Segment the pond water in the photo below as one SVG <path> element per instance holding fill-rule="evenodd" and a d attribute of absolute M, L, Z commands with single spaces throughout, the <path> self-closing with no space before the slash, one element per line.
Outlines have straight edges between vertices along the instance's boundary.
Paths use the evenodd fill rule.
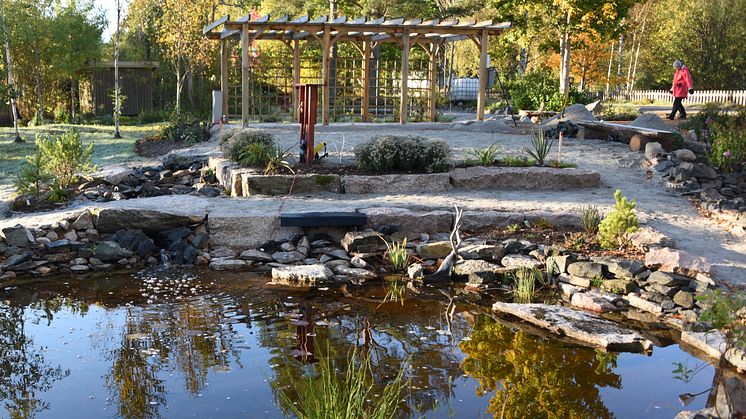
<path fill-rule="evenodd" d="M 0 290 L 0 416 L 27 417 L 282 417 L 290 412 L 280 393 L 292 395 L 301 378 L 317 374 L 323 357 L 334 357 L 342 366 L 355 345 L 370 351 L 376 383 L 385 383 L 397 374 L 403 362 L 409 382 L 401 406 L 402 416 L 453 417 L 503 416 L 508 417 L 673 417 L 678 410 L 703 408 L 707 393 L 682 406 L 678 395 L 710 389 L 715 369 L 673 345 L 655 348 L 652 354 L 611 354 L 536 336 L 492 318 L 486 308 L 491 300 L 453 289 L 442 292 L 436 289 L 408 290 L 403 301 L 391 301 L 391 288 L 380 285 L 309 291 L 269 288 L 261 276 L 173 270 L 120 274 L 81 279 L 62 278 Z M 675 378 L 675 362 L 697 371 L 692 376 Z M 456 308 L 449 317 L 449 296 L 454 298 Z"/>

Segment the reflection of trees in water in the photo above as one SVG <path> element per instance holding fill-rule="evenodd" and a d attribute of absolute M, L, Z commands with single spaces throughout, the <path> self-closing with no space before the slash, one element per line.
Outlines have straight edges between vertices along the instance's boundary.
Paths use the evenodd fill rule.
<path fill-rule="evenodd" d="M 120 345 L 109 353 L 113 363 L 106 379 L 107 386 L 118 404 L 119 414 L 125 417 L 141 418 L 158 416 L 160 406 L 166 404 L 166 387 L 158 375 L 164 370 L 176 370 L 183 376 L 185 389 L 195 396 L 204 390 L 208 373 L 210 369 L 227 370 L 230 366 L 230 355 L 237 360 L 238 356 L 233 347 L 237 336 L 229 325 L 224 323 L 223 314 L 225 307 L 201 298 L 194 302 L 184 302 L 178 305 L 161 305 L 151 309 L 129 308 L 127 314 L 126 323 L 121 330 Z"/>
<path fill-rule="evenodd" d="M 621 388 L 621 377 L 612 372 L 617 363 L 615 354 L 598 353 L 590 349 L 557 343 L 520 331 L 515 331 L 487 316 L 479 316 L 470 340 L 459 344 L 466 357 L 462 363 L 463 371 L 479 381 L 477 395 L 495 392 L 490 401 L 488 411 L 496 416 L 509 418 L 516 417 L 586 417 L 609 418 L 614 416 L 606 407 L 600 397 L 599 388 L 604 387 Z"/>
<path fill-rule="evenodd" d="M 337 366 L 344 366 L 351 352 L 357 347 L 359 352 L 370 351 L 374 384 L 380 390 L 397 376 L 403 361 L 407 361 L 405 377 L 409 378 L 410 386 L 406 391 L 407 406 L 401 406 L 406 411 L 426 411 L 432 409 L 438 399 L 441 404 L 453 396 L 454 385 L 452 378 L 460 376 L 459 359 L 448 337 L 434 332 L 442 326 L 438 320 L 446 307 L 439 302 L 421 303 L 416 307 L 417 315 L 412 317 L 412 306 L 409 302 L 402 308 L 398 303 L 386 305 L 385 310 L 375 311 L 377 304 L 361 305 L 344 308 L 334 303 L 321 305 L 311 309 L 312 303 L 303 303 L 293 309 L 285 310 L 287 320 L 282 322 L 254 319 L 253 324 L 259 328 L 260 344 L 269 348 L 272 355 L 270 362 L 274 373 L 271 384 L 277 400 L 281 400 L 278 396 L 280 389 L 294 399 L 297 384 L 303 382 L 307 376 L 315 377 L 319 375 L 324 363 L 305 363 L 297 358 L 299 344 L 305 344 L 299 337 L 309 329 L 304 323 L 317 324 L 312 330 L 316 341 L 313 358 L 334 357 Z M 467 324 L 462 318 L 457 327 L 466 328 Z M 289 413 L 289 409 L 280 403 L 284 413 Z M 339 374 L 345 374 L 344 368 L 340 368 Z"/>
<path fill-rule="evenodd" d="M 34 342 L 25 334 L 25 323 L 26 307 L 19 307 L 0 304 L 0 397 L 9 416 L 15 418 L 29 418 L 34 417 L 36 413 L 48 409 L 49 405 L 38 397 L 37 393 L 42 393 L 50 389 L 54 382 L 69 375 L 69 370 L 64 370 L 59 366 L 53 367 L 48 364 L 40 348 L 34 347 Z"/>

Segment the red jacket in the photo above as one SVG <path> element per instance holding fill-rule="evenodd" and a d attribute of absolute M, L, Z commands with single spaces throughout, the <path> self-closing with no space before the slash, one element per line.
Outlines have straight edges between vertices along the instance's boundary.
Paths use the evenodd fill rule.
<path fill-rule="evenodd" d="M 693 88 L 693 82 L 689 71 L 687 66 L 683 65 L 680 69 L 676 70 L 673 80 L 672 89 L 674 98 L 688 98 L 688 90 Z"/>

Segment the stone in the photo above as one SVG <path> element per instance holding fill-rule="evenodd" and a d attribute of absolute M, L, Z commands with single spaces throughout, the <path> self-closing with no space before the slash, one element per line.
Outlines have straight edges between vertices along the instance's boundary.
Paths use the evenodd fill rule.
<path fill-rule="evenodd" d="M 378 277 L 375 273 L 364 269 L 344 266 L 340 265 L 333 268 L 334 273 L 352 278 L 360 279 L 365 280 L 372 280 Z"/>
<path fill-rule="evenodd" d="M 656 268 L 665 272 L 673 272 L 688 275 L 694 275 L 697 273 L 709 274 L 711 267 L 710 263 L 703 257 L 695 256 L 682 250 L 678 250 L 669 248 L 655 248 L 648 251 L 645 255 L 645 265 L 650 268 Z"/>
<path fill-rule="evenodd" d="M 197 249 L 190 245 L 187 245 L 182 253 L 183 263 L 187 265 L 193 265 L 195 260 L 197 256 Z"/>
<path fill-rule="evenodd" d="M 517 269 L 518 268 L 541 268 L 543 264 L 539 261 L 529 256 L 523 255 L 505 255 L 501 260 L 501 265 L 507 268 Z"/>
<path fill-rule="evenodd" d="M 605 265 L 599 263 L 591 262 L 577 262 L 570 264 L 567 268 L 568 274 L 579 277 L 591 279 L 604 277 Z"/>
<path fill-rule="evenodd" d="M 414 280 L 421 279 L 425 276 L 425 269 L 423 264 L 417 263 L 412 263 L 407 269 L 407 275 L 410 279 Z"/>
<path fill-rule="evenodd" d="M 577 277 L 577 276 L 563 274 L 559 274 L 557 279 L 561 282 L 567 283 L 578 287 L 585 288 L 590 288 L 590 279 L 586 278 Z"/>
<path fill-rule="evenodd" d="M 44 236 L 52 242 L 59 240 L 59 237 L 57 233 L 53 231 L 50 231 Z"/>
<path fill-rule="evenodd" d="M 499 313 L 511 315 L 556 334 L 569 337 L 589 346 L 604 349 L 608 351 L 619 351 L 643 352 L 652 349 L 653 343 L 636 332 L 611 321 L 603 319 L 590 313 L 579 311 L 565 307 L 542 304 L 523 304 L 496 302 L 491 309 Z"/>
<path fill-rule="evenodd" d="M 382 175 L 367 176 L 363 175 L 347 175 L 342 179 L 344 193 L 349 194 L 391 194 L 414 193 L 432 193 L 450 191 L 453 187 L 450 182 L 450 177 L 448 173 L 430 173 L 428 174 L 404 174 Z"/>
<path fill-rule="evenodd" d="M 96 244 L 94 251 L 94 257 L 103 261 L 115 261 L 124 258 L 128 258 L 132 256 L 133 252 L 122 248 L 116 241 L 101 241 Z"/>
<path fill-rule="evenodd" d="M 681 276 L 676 274 L 659 271 L 655 271 L 650 274 L 647 279 L 647 283 L 653 283 L 671 287 L 680 286 L 689 286 L 691 281 L 689 278 Z"/>
<path fill-rule="evenodd" d="M 171 229 L 178 227 L 186 227 L 203 222 L 206 214 L 192 215 L 182 215 L 159 210 L 154 210 L 138 208 L 120 208 L 112 207 L 110 208 L 103 208 L 99 210 L 95 228 L 101 233 L 114 233 L 121 229 L 138 229 L 148 232 L 158 232 Z M 171 210 L 186 210 L 177 206 Z"/>
<path fill-rule="evenodd" d="M 45 247 L 51 244 L 51 240 L 50 240 L 46 237 L 40 237 L 36 239 L 36 242 L 40 244 Z"/>
<path fill-rule="evenodd" d="M 493 282 L 497 279 L 498 275 L 503 275 L 511 272 L 511 269 L 507 269 L 499 265 L 481 260 L 460 260 L 454 264 L 452 272 L 455 278 L 468 281 L 472 285 L 479 285 L 484 283 Z"/>
<path fill-rule="evenodd" d="M 703 163 L 694 163 L 691 172 L 691 176 L 700 179 L 717 179 L 718 177 L 717 173 L 715 169 Z"/>
<path fill-rule="evenodd" d="M 692 151 L 688 149 L 679 149 L 674 151 L 674 154 L 676 158 L 680 161 L 687 162 L 692 162 L 696 161 L 697 157 L 695 153 Z"/>
<path fill-rule="evenodd" d="M 323 252 L 324 254 L 334 258 L 346 260 L 350 260 L 351 259 L 349 255 L 344 250 L 340 249 L 330 249 L 332 250 L 327 250 Z"/>
<path fill-rule="evenodd" d="M 656 142 L 648 142 L 645 146 L 645 155 L 648 160 L 652 160 L 665 153 L 660 143 Z"/>
<path fill-rule="evenodd" d="M 667 286 L 655 283 L 646 286 L 645 288 L 647 291 L 656 293 L 664 295 L 668 297 L 672 297 L 677 291 L 677 289 L 672 287 Z"/>
<path fill-rule="evenodd" d="M 600 173 L 591 170 L 572 168 L 533 167 L 496 167 L 474 166 L 473 167 L 459 168 L 454 169 L 450 172 L 451 182 L 456 189 L 481 190 L 515 190 L 519 189 L 542 190 L 554 190 L 598 187 L 600 180 Z"/>
<path fill-rule="evenodd" d="M 585 106 L 587 110 L 593 114 L 597 114 L 602 112 L 604 108 L 604 107 L 601 100 L 597 100 L 586 105 Z"/>
<path fill-rule="evenodd" d="M 194 235 L 194 239 L 192 241 L 192 245 L 198 249 L 205 249 L 209 241 L 209 237 L 207 233 L 203 232 L 199 232 Z"/>
<path fill-rule="evenodd" d="M 634 307 L 643 311 L 655 314 L 661 314 L 663 310 L 660 304 L 655 303 L 642 298 L 638 294 L 634 293 L 631 293 L 625 296 L 625 300 L 629 303 L 630 306 Z"/>
<path fill-rule="evenodd" d="M 383 244 L 383 240 L 380 235 L 372 230 L 367 230 L 363 231 L 355 231 L 346 233 L 341 242 L 342 247 L 348 252 L 357 252 L 366 253 L 375 251 L 379 245 Z"/>
<path fill-rule="evenodd" d="M 66 240 L 72 241 L 76 241 L 80 238 L 79 237 L 75 230 L 71 230 L 71 231 L 66 232 L 63 236 Z"/>
<path fill-rule="evenodd" d="M 582 292 L 585 290 L 583 288 L 575 286 L 571 284 L 565 283 L 560 283 L 559 286 L 563 296 L 569 299 L 571 299 L 574 294 L 577 293 Z"/>
<path fill-rule="evenodd" d="M 74 265 L 70 268 L 72 272 L 77 273 L 81 273 L 86 272 L 90 270 L 90 267 L 87 265 L 79 264 L 81 265 Z"/>
<path fill-rule="evenodd" d="M 324 265 L 320 264 L 314 265 L 304 265 L 290 266 L 274 267 L 271 272 L 272 279 L 271 284 L 290 285 L 297 286 L 312 287 L 317 285 L 322 282 L 329 281 L 333 276 L 332 270 Z"/>
<path fill-rule="evenodd" d="M 236 257 L 236 252 L 232 249 L 228 247 L 217 247 L 210 252 L 210 257 L 215 258 L 232 259 Z"/>
<path fill-rule="evenodd" d="M 83 231 L 94 228 L 93 217 L 89 211 L 85 211 L 79 215 L 76 220 L 72 222 L 72 228 L 76 230 L 83 230 Z"/>
<path fill-rule="evenodd" d="M 653 168 L 655 171 L 660 173 L 669 171 L 670 169 L 674 167 L 674 163 L 672 161 L 668 160 L 664 160 L 654 165 Z"/>
<path fill-rule="evenodd" d="M 727 361 L 733 366 L 742 370 L 746 370 L 746 353 L 742 350 L 734 348 L 726 352 L 727 344 L 725 336 L 721 331 L 715 330 L 711 330 L 704 332 L 697 332 L 684 330 L 681 334 L 681 341 L 685 344 L 694 347 L 711 358 L 716 364 L 724 354 Z"/>
<path fill-rule="evenodd" d="M 643 251 L 647 251 L 656 247 L 666 247 L 675 248 L 675 241 L 659 232 L 649 227 L 642 227 L 630 235 L 629 239 L 632 245 L 638 249 Z"/>
<path fill-rule="evenodd" d="M 240 259 L 249 261 L 258 262 L 271 262 L 274 260 L 270 254 L 259 250 L 254 249 L 250 249 L 241 253 L 239 257 Z"/>
<path fill-rule="evenodd" d="M 54 253 L 48 254 L 44 256 L 47 261 L 54 263 L 67 263 L 76 258 L 78 255 L 77 251 L 72 251 L 70 252 L 58 253 Z"/>
<path fill-rule="evenodd" d="M 615 277 L 620 279 L 623 278 L 633 278 L 646 270 L 646 268 L 643 263 L 635 260 L 621 259 L 618 260 L 614 259 L 598 259 L 596 261 L 605 265 L 608 272 Z"/>
<path fill-rule="evenodd" d="M 478 259 L 497 262 L 500 262 L 505 255 L 505 248 L 501 245 L 493 245 L 476 244 L 472 245 L 465 245 L 459 249 L 459 255 L 464 259 Z"/>
<path fill-rule="evenodd" d="M 306 257 L 302 253 L 295 251 L 288 252 L 276 252 L 272 254 L 273 260 L 277 262 L 282 264 L 286 264 L 298 262 L 302 261 Z"/>
<path fill-rule="evenodd" d="M 201 184 L 197 189 L 198 193 L 202 195 L 207 197 L 212 198 L 219 196 L 222 192 L 222 189 L 214 186 Z"/>
<path fill-rule="evenodd" d="M 567 273 L 567 269 L 569 265 L 573 263 L 577 260 L 577 256 L 573 254 L 566 254 L 568 255 L 551 256 L 551 260 L 553 261 L 555 266 L 554 269 L 554 273 L 557 274 Z"/>
<path fill-rule="evenodd" d="M 351 265 L 355 267 L 363 269 L 367 269 L 371 268 L 370 264 L 369 264 L 361 257 L 357 255 L 354 255 L 350 261 Z"/>
<path fill-rule="evenodd" d="M 32 234 L 28 229 L 19 224 L 12 227 L 5 227 L 0 230 L 0 234 L 8 246 L 28 247 L 35 242 L 34 236 Z"/>
<path fill-rule="evenodd" d="M 421 259 L 439 259 L 444 258 L 449 255 L 452 250 L 451 243 L 450 241 L 436 241 L 438 242 L 433 242 L 418 244 L 416 247 L 416 251 Z"/>
<path fill-rule="evenodd" d="M 243 260 L 226 258 L 212 258 L 209 263 L 209 267 L 214 270 L 221 271 L 231 271 L 242 270 L 246 269 L 251 266 L 251 263 Z"/>
<path fill-rule="evenodd" d="M 630 139 L 629 143 L 629 147 L 630 151 L 636 152 L 640 152 L 645 150 L 645 146 L 651 141 L 649 137 L 641 134 L 634 134 Z"/>
<path fill-rule="evenodd" d="M 53 269 L 52 267 L 46 266 L 40 266 L 34 270 L 35 273 L 41 275 L 47 275 L 51 273 L 52 273 Z"/>
<path fill-rule="evenodd" d="M 601 287 L 602 289 L 619 294 L 625 295 L 638 290 L 638 286 L 634 281 L 622 279 L 607 279 L 602 282 Z"/>
<path fill-rule="evenodd" d="M 618 308 L 602 297 L 586 293 L 579 293 L 581 292 L 573 294 L 570 302 L 572 306 L 582 309 L 598 313 L 606 313 L 614 311 Z"/>
<path fill-rule="evenodd" d="M 288 242 L 285 242 L 280 245 L 280 250 L 284 252 L 288 252 L 295 251 L 296 249 L 296 247 L 292 245 L 292 244 Z"/>
<path fill-rule="evenodd" d="M 111 185 L 118 185 L 130 179 L 130 176 L 135 177 L 135 171 L 131 168 L 123 166 L 106 166 L 106 167 L 87 176 L 88 179 L 95 183 L 104 182 Z"/>
<path fill-rule="evenodd" d="M 684 291 L 678 291 L 673 297 L 673 301 L 678 305 L 686 309 L 690 309 L 690 308 L 694 307 L 694 297 L 692 293 Z"/>
<path fill-rule="evenodd" d="M 133 250 L 139 257 L 145 259 L 156 250 L 155 245 L 152 239 L 147 238 L 139 243 L 137 247 Z"/>
<path fill-rule="evenodd" d="M 7 270 L 12 269 L 25 262 L 30 261 L 34 253 L 28 252 L 24 252 L 26 253 L 11 256 L 7 258 L 1 267 L 3 271 Z"/>
<path fill-rule="evenodd" d="M 342 189 L 341 178 L 336 174 L 310 174 L 284 175 L 265 175 L 247 172 L 238 172 L 233 183 L 238 185 L 234 186 L 232 192 L 238 192 L 234 196 L 239 194 L 244 196 L 263 195 L 287 195 L 291 190 L 291 184 L 293 193 L 301 194 L 322 193 L 341 193 Z"/>
<path fill-rule="evenodd" d="M 429 233 L 450 232 L 453 219 L 452 213 L 447 211 L 437 211 L 419 212 L 404 208 L 386 207 L 376 207 L 372 208 L 361 209 L 360 212 L 365 213 L 367 218 L 367 226 L 372 229 L 376 229 L 395 225 L 399 232 L 405 234 L 410 234 L 418 236 L 422 233 Z"/>
<path fill-rule="evenodd" d="M 298 242 L 296 246 L 297 251 L 305 256 L 308 256 L 311 247 L 310 244 L 309 240 L 307 236 L 303 236 Z"/>

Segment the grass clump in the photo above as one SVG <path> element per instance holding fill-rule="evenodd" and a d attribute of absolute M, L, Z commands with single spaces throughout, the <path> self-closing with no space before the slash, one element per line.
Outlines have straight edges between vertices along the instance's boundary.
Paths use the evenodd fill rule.
<path fill-rule="evenodd" d="M 376 389 L 370 353 L 360 354 L 355 350 L 347 357 L 345 374 L 338 374 L 339 365 L 328 355 L 318 365 L 318 375 L 299 380 L 294 387 L 295 397 L 286 390 L 280 390 L 279 400 L 298 418 L 322 418 L 335 419 L 358 418 L 391 418 L 396 416 L 407 382 L 404 376 L 404 368 L 400 369 L 396 377 L 382 388 L 383 390 Z"/>
<path fill-rule="evenodd" d="M 586 233 L 593 234 L 597 233 L 601 222 L 602 218 L 600 211 L 597 206 L 593 205 L 589 205 L 581 207 L 581 223 L 583 228 Z"/>
<path fill-rule="evenodd" d="M 260 142 L 250 142 L 240 152 L 236 161 L 243 166 L 260 167 L 264 168 L 263 175 L 272 175 L 277 174 L 284 170 L 294 174 L 291 164 L 287 160 L 291 155 L 290 151 L 282 148 L 278 144 L 269 146 Z"/>
<path fill-rule="evenodd" d="M 385 256 L 391 267 L 394 272 L 404 272 L 409 265 L 411 257 L 409 251 L 406 247 L 407 242 L 405 237 L 401 243 L 395 241 L 390 243 L 383 239 L 387 249 Z"/>
<path fill-rule="evenodd" d="M 474 148 L 466 151 L 466 164 L 477 164 L 485 166 L 492 165 L 496 161 L 500 148 L 495 142 L 486 148 Z"/>
<path fill-rule="evenodd" d="M 607 249 L 615 249 L 624 245 L 624 241 L 628 234 L 632 233 L 638 229 L 639 222 L 635 212 L 636 202 L 623 196 L 621 190 L 615 190 L 614 197 L 616 202 L 610 213 L 600 222 L 598 232 L 598 239 L 601 246 Z"/>
<path fill-rule="evenodd" d="M 400 136 L 388 135 L 375 137 L 355 147 L 354 151 L 357 165 L 360 169 L 378 173 L 397 172 L 425 172 L 432 173 L 449 171 L 453 166 L 451 149 L 445 141 L 439 140 L 433 140 L 419 136 Z"/>
<path fill-rule="evenodd" d="M 508 167 L 529 167 L 534 166 L 534 163 L 530 161 L 524 157 L 508 156 L 504 156 L 500 161 L 501 164 Z"/>
<path fill-rule="evenodd" d="M 524 151 L 532 157 L 539 166 L 544 166 L 545 159 L 549 154 L 554 143 L 554 139 L 548 139 L 543 130 L 539 130 L 535 132 L 531 142 L 531 148 L 525 147 Z"/>
<path fill-rule="evenodd" d="M 275 146 L 276 141 L 272 134 L 264 130 L 247 129 L 235 130 L 227 131 L 221 138 L 221 148 L 226 158 L 240 163 L 241 156 L 251 144 L 259 144 L 265 147 L 263 150 L 258 147 L 254 148 L 255 151 L 267 151 Z"/>
<path fill-rule="evenodd" d="M 536 287 L 537 282 L 543 283 L 543 279 L 542 272 L 535 268 L 529 268 L 525 267 L 519 269 L 512 275 L 513 285 L 512 293 L 514 301 L 518 303 L 530 303 L 538 290 Z"/>

